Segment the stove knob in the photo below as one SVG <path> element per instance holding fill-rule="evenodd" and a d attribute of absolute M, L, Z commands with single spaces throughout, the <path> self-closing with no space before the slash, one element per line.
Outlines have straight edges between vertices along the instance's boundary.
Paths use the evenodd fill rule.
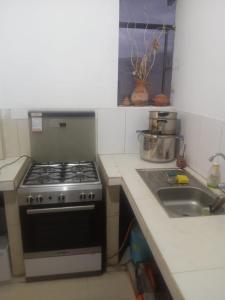
<path fill-rule="evenodd" d="M 90 200 L 94 200 L 95 198 L 95 194 L 92 192 L 91 191 L 88 195 L 88 197 Z"/>
<path fill-rule="evenodd" d="M 34 200 L 33 196 L 29 195 L 29 197 L 28 195 L 26 200 L 28 205 L 32 204 L 32 203 Z"/>
<path fill-rule="evenodd" d="M 43 197 L 40 195 L 38 195 L 36 199 L 36 202 L 40 204 L 43 200 Z"/>
<path fill-rule="evenodd" d="M 58 199 L 60 202 L 64 202 L 65 200 L 65 195 L 64 194 L 60 194 L 58 197 Z"/>
<path fill-rule="evenodd" d="M 80 192 L 80 198 L 81 200 L 85 200 L 86 199 L 86 195 L 83 191 L 81 194 Z"/>

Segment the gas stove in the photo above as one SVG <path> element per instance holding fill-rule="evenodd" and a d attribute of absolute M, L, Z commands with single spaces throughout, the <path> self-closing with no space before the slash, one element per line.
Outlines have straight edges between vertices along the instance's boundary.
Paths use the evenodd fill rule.
<path fill-rule="evenodd" d="M 102 186 L 96 163 L 94 162 L 96 158 L 95 112 L 91 111 L 61 112 L 57 111 L 47 112 L 30 112 L 29 116 L 31 151 L 32 160 L 39 163 L 34 163 L 27 171 L 18 189 L 17 195 L 18 199 L 23 247 L 26 281 L 72 276 L 101 274 L 105 268 L 106 247 L 105 222 L 106 216 L 105 201 L 102 191 Z"/>
<path fill-rule="evenodd" d="M 33 164 L 27 172 L 18 190 L 19 200 L 19 205 L 30 205 L 73 202 L 84 201 L 97 201 L 102 199 L 101 191 L 102 187 L 98 171 L 95 162 L 86 162 L 80 161 L 82 162 L 65 163 L 67 162 L 57 163 L 52 162 Z"/>

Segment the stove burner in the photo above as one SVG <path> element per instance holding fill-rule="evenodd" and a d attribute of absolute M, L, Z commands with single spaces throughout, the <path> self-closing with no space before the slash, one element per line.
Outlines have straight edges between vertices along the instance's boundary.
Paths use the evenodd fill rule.
<path fill-rule="evenodd" d="M 77 163 L 65 163 L 53 164 L 55 163 L 49 164 L 34 164 L 30 169 L 24 181 L 24 185 L 45 185 L 69 183 L 83 183 L 94 182 L 98 181 L 98 175 L 95 166 L 93 162 L 79 162 Z"/>

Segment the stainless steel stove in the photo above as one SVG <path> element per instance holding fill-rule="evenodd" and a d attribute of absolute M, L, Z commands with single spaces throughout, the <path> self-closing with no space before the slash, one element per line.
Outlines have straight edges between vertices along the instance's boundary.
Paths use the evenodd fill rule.
<path fill-rule="evenodd" d="M 57 277 L 77 275 L 101 274 L 105 267 L 105 204 L 102 198 L 102 186 L 95 162 L 75 162 L 73 163 L 44 163 L 32 165 L 25 176 L 18 190 L 18 197 L 19 205 L 26 277 L 27 281 L 45 279 L 51 277 Z"/>
<path fill-rule="evenodd" d="M 95 149 L 95 112 L 48 112 L 38 113 L 30 113 L 30 127 L 32 156 L 35 161 L 40 161 L 40 163 L 34 163 L 26 173 L 18 190 L 18 196 L 25 268 L 26 281 L 59 277 L 97 274 L 101 274 L 105 268 L 105 243 L 106 239 L 105 226 L 105 203 L 102 191 L 102 186 L 96 164 L 93 160 L 96 156 Z M 43 161 L 51 161 L 47 163 Z"/>
<path fill-rule="evenodd" d="M 98 201 L 102 200 L 102 187 L 98 171 L 95 162 L 75 162 L 73 163 L 45 163 L 33 164 L 24 178 L 18 190 L 19 194 L 19 205 L 30 205 L 62 203 L 85 201 Z"/>

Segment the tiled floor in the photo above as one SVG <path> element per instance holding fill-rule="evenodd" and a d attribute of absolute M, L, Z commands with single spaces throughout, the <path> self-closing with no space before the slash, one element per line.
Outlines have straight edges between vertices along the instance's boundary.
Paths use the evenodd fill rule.
<path fill-rule="evenodd" d="M 17 279 L 10 283 L 0 285 L 0 300 L 104 300 L 134 300 L 135 298 L 128 274 L 124 271 L 111 270 L 101 276 L 84 278 L 66 279 L 60 280 L 26 283 L 24 279 Z"/>

